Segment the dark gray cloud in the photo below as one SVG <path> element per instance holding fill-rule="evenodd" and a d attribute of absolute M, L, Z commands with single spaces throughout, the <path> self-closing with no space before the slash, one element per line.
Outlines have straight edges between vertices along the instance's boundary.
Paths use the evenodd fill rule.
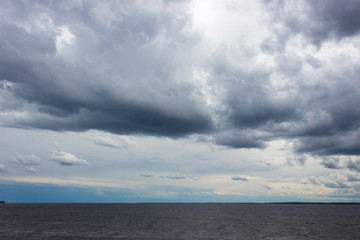
<path fill-rule="evenodd" d="M 224 131 L 214 135 L 214 140 L 216 144 L 225 146 L 233 148 L 264 148 L 265 146 L 265 142 L 262 136 L 256 136 L 256 133 L 252 131 L 240 131 L 236 129 L 232 129 L 228 131 Z"/>
<path fill-rule="evenodd" d="M 308 179 L 310 183 L 317 186 L 321 186 L 322 185 L 328 188 L 337 189 L 338 193 L 343 192 L 343 194 L 349 195 L 356 193 L 356 188 L 358 188 L 359 184 L 358 182 L 359 178 L 358 173 L 353 173 L 355 172 L 345 174 L 340 172 L 332 174 L 328 175 L 330 176 L 312 177 Z"/>
<path fill-rule="evenodd" d="M 230 178 L 235 181 L 248 181 L 248 179 L 243 177 L 239 177 L 238 176 Z"/>
<path fill-rule="evenodd" d="M 225 90 L 224 103 L 227 108 L 224 114 L 228 117 L 228 121 L 237 128 L 256 128 L 270 122 L 280 122 L 284 121 L 295 114 L 293 106 L 290 102 L 285 102 L 280 99 L 273 90 L 269 79 L 272 72 L 256 62 L 257 53 L 248 46 L 240 46 L 228 44 L 219 47 L 211 57 L 211 61 L 208 67 L 211 73 L 213 78 L 220 80 L 225 83 Z M 283 67 L 288 69 L 286 66 Z"/>
<path fill-rule="evenodd" d="M 351 187 L 349 185 L 342 182 L 336 181 L 329 181 L 327 182 L 323 182 L 323 185 L 328 188 L 347 188 Z"/>
<path fill-rule="evenodd" d="M 229 108 L 231 111 L 229 118 L 233 125 L 240 128 L 255 128 L 265 124 L 283 122 L 295 116 L 295 110 L 292 105 L 285 102 L 277 101 L 270 96 L 268 92 L 261 86 L 264 83 L 257 83 L 250 79 L 245 83 L 233 86 L 229 91 L 228 100 Z"/>
<path fill-rule="evenodd" d="M 347 136 L 349 135 L 342 136 L 338 136 L 334 134 L 330 136 L 308 137 L 300 138 L 301 140 L 296 147 L 297 152 L 303 153 L 305 152 L 314 154 L 319 155 L 360 155 L 360 146 L 359 142 L 360 140 L 359 136 Z"/>
<path fill-rule="evenodd" d="M 352 174 L 348 174 L 347 179 L 349 182 L 360 182 L 360 176 L 358 175 Z"/>
<path fill-rule="evenodd" d="M 360 125 L 359 86 L 356 82 L 360 72 L 356 61 L 348 58 L 338 65 L 341 56 L 334 56 L 334 62 L 328 60 L 326 64 L 317 58 L 303 55 L 276 53 L 274 59 L 274 65 L 272 69 L 264 68 L 256 62 L 254 53 L 237 46 L 221 46 L 221 53 L 215 52 L 209 65 L 211 76 L 224 82 L 223 108 L 221 110 L 222 129 L 213 135 L 216 144 L 238 148 L 264 148 L 267 141 L 280 138 L 296 140 L 295 151 L 300 154 L 307 153 L 318 155 L 334 155 L 339 154 L 350 155 L 359 154 L 358 136 L 357 132 Z M 311 71 L 307 70 L 311 66 Z"/>
<path fill-rule="evenodd" d="M 322 162 L 320 163 L 327 168 L 332 169 L 339 169 L 341 168 L 340 163 L 340 159 L 338 158 L 333 157 L 329 157 L 327 158 L 323 158 Z"/>
<path fill-rule="evenodd" d="M 273 40 L 269 39 L 263 43 L 263 49 L 268 50 L 281 49 L 289 38 L 297 34 L 302 34 L 310 42 L 319 47 L 323 41 L 330 39 L 335 39 L 339 40 L 346 37 L 351 37 L 360 33 L 360 18 L 358 13 L 360 10 L 360 0 L 350 0 L 345 2 L 334 0 L 318 0 L 296 1 L 287 1 L 277 0 L 269 1 L 265 0 L 264 2 L 267 10 L 271 12 L 271 20 L 280 24 L 272 24 L 273 31 L 276 32 L 277 40 Z"/>
<path fill-rule="evenodd" d="M 293 57 L 289 57 L 281 52 L 275 53 L 281 57 L 275 57 L 277 73 L 285 78 L 285 90 L 292 93 L 292 97 L 285 99 L 288 105 L 293 111 L 288 111 L 287 118 L 277 124 L 272 124 L 267 130 L 281 137 L 296 139 L 295 149 L 297 153 L 310 153 L 316 155 L 359 155 L 359 128 L 360 126 L 359 89 L 357 81 L 360 71 L 358 65 L 349 52 L 343 54 L 334 54 L 331 60 L 324 58 L 320 61 L 318 57 L 309 57 L 309 55 Z M 300 68 L 291 68 L 292 64 L 289 66 L 289 61 L 297 61 Z M 323 50 L 322 51 L 332 51 L 333 49 Z M 312 70 L 307 70 L 310 66 Z M 349 46 L 343 46 L 344 49 Z"/>
<path fill-rule="evenodd" d="M 307 99 L 304 102 L 302 108 L 302 121 L 296 123 L 292 128 L 290 133 L 297 137 L 299 141 L 295 148 L 297 152 L 302 153 L 306 152 L 319 155 L 358 155 L 360 152 L 359 138 L 360 116 L 360 110 L 359 106 L 360 100 L 358 96 L 359 88 L 357 83 L 358 67 L 350 64 L 345 67 L 353 69 L 351 74 L 345 69 L 338 65 L 338 71 L 332 71 L 331 77 L 327 73 L 322 81 L 323 86 L 315 86 L 312 90 L 304 88 L 302 92 Z"/>
<path fill-rule="evenodd" d="M 358 160 L 351 160 L 347 162 L 346 167 L 350 169 L 350 170 L 354 170 L 355 171 L 360 172 L 360 159 L 356 159 Z"/>
<path fill-rule="evenodd" d="M 187 179 L 198 180 L 198 178 L 196 177 L 191 176 L 175 175 L 167 175 L 165 176 L 161 175 L 145 174 L 141 174 L 140 176 L 148 178 L 152 178 L 156 177 L 164 179 L 177 180 L 182 180 Z"/>
<path fill-rule="evenodd" d="M 360 33 L 360 17 L 358 13 L 360 10 L 360 0 L 353 0 L 342 2 L 334 0 L 330 1 L 326 0 L 320 0 L 312 1 L 308 0 L 307 3 L 311 6 L 307 14 L 308 20 L 311 20 L 316 23 L 310 27 L 308 34 L 316 41 L 322 40 L 322 38 L 330 37 L 334 36 L 340 39 L 344 37 L 350 37 L 356 34 Z"/>
<path fill-rule="evenodd" d="M 345 158 L 334 157 L 324 156 L 326 157 L 322 157 L 322 161 L 321 164 L 327 168 L 334 169 L 349 169 L 358 172 L 360 172 L 360 159 L 356 158 L 347 157 Z"/>
<path fill-rule="evenodd" d="M 196 113 L 192 116 L 172 116 L 166 113 L 145 105 L 134 106 L 131 102 L 130 104 L 122 103 L 117 104 L 113 102 L 110 110 L 108 106 L 101 107 L 92 111 L 82 108 L 79 112 L 73 113 L 67 116 L 59 117 L 52 115 L 36 115 L 31 118 L 17 121 L 13 126 L 18 127 L 23 127 L 25 126 L 58 131 L 72 130 L 73 131 L 82 131 L 90 129 L 95 129 L 102 130 L 118 134 L 133 134 L 135 133 L 165 136 L 179 136 L 196 132 L 205 132 L 210 130 L 211 126 L 210 120 Z"/>
<path fill-rule="evenodd" d="M 64 130 L 82 131 L 89 129 L 97 129 L 122 134 L 136 133 L 166 136 L 180 136 L 195 132 L 206 132 L 212 128 L 212 121 L 208 114 L 201 109 L 199 104 L 191 97 L 193 88 L 190 81 L 178 82 L 179 78 L 190 78 L 190 72 L 181 66 L 188 56 L 181 52 L 193 45 L 192 35 L 180 36 L 179 31 L 186 26 L 186 19 L 173 18 L 172 14 L 186 14 L 186 9 L 181 9 L 182 3 L 161 3 L 164 10 L 148 9 L 130 1 L 119 4 L 112 2 L 83 3 L 80 7 L 65 1 L 60 1 L 56 3 L 42 2 L 21 6 L 8 2 L 4 3 L 8 8 L 26 12 L 29 18 L 15 18 L 8 16 L 9 22 L 1 17 L 0 30 L 3 34 L 0 46 L 0 77 L 3 83 L 2 91 L 12 94 L 14 99 L 21 99 L 32 106 L 31 113 L 27 118 L 8 124 L 17 127 L 32 127 L 59 131 Z M 63 46 L 58 42 L 65 26 L 73 36 L 73 43 Z M 64 56 L 66 48 L 71 48 L 72 56 Z M 4 88 L 5 83 L 11 87 Z"/>

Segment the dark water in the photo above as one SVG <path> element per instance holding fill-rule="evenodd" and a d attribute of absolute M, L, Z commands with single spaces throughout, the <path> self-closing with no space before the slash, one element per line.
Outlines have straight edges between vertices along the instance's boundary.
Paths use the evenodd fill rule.
<path fill-rule="evenodd" d="M 274 240 L 307 239 L 339 239 L 343 240 L 350 239 L 360 239 L 360 205 L 310 205 L 274 204 L 0 204 L 0 239 L 123 239 L 259 239 Z"/>

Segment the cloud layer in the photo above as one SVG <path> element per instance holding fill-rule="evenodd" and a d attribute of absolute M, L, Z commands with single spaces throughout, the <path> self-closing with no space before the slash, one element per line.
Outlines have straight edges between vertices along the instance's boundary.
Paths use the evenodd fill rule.
<path fill-rule="evenodd" d="M 263 12 L 262 27 L 267 31 L 256 34 L 240 27 L 236 40 L 217 44 L 195 28 L 195 13 L 191 11 L 191 1 L 152 1 L 148 2 L 128 1 L 78 1 L 32 2 L 2 1 L 1 6 L 0 31 L 2 36 L 0 40 L 0 121 L 2 126 L 69 131 L 101 130 L 117 134 L 134 134 L 160 136 L 176 138 L 196 134 L 203 134 L 212 143 L 234 148 L 265 148 L 270 141 L 284 139 L 293 143 L 295 153 L 322 156 L 348 155 L 357 157 L 360 153 L 360 50 L 358 46 L 360 30 L 359 18 L 360 0 L 345 1 L 313 1 L 260 1 L 258 10 Z M 88 164 L 85 160 L 64 152 L 56 152 L 52 158 L 63 165 Z M 97 144 L 114 148 L 126 148 L 127 142 L 101 138 L 96 140 Z M 17 156 L 17 161 L 27 166 L 31 165 L 30 160 Z M 357 159 L 345 166 L 351 169 L 358 169 Z M 330 161 L 323 166 L 332 166 Z M 257 39 L 250 39 L 252 33 Z"/>

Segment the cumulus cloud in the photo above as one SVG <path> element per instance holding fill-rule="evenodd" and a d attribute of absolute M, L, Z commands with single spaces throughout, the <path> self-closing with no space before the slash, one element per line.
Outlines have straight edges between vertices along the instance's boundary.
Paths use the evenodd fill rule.
<path fill-rule="evenodd" d="M 355 171 L 360 172 L 360 159 L 356 159 L 358 160 L 351 160 L 347 162 L 346 167 L 350 169 L 350 170 L 354 170 Z"/>
<path fill-rule="evenodd" d="M 335 195 L 340 195 L 345 193 L 349 193 L 345 195 L 347 195 L 356 194 L 357 190 L 360 185 L 359 184 L 359 173 L 353 172 L 354 173 L 337 172 L 331 174 L 327 176 L 312 177 L 308 179 L 311 184 L 318 186 L 323 186 L 327 188 L 331 189 L 334 191 Z"/>
<path fill-rule="evenodd" d="M 347 180 L 351 182 L 360 182 L 360 174 L 348 174 L 347 176 Z"/>
<path fill-rule="evenodd" d="M 330 181 L 324 181 L 323 184 L 325 187 L 330 188 L 349 188 L 349 185 L 339 181 L 328 180 Z"/>
<path fill-rule="evenodd" d="M 359 158 L 343 157 L 322 157 L 322 161 L 321 164 L 327 168 L 334 169 L 349 169 L 358 172 L 360 172 L 360 160 Z"/>
<path fill-rule="evenodd" d="M 66 166 L 79 165 L 87 165 L 88 163 L 86 160 L 76 157 L 74 154 L 68 153 L 61 151 L 54 151 L 52 154 L 51 159 L 57 162 L 62 165 Z"/>
<path fill-rule="evenodd" d="M 327 168 L 332 169 L 339 169 L 343 167 L 340 164 L 340 159 L 335 157 L 329 157 L 327 158 L 323 158 L 321 164 Z"/>

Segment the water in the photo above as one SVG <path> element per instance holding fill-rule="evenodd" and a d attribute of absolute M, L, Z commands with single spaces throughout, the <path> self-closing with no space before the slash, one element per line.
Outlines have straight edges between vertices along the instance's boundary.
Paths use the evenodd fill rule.
<path fill-rule="evenodd" d="M 254 239 L 274 240 L 311 239 L 339 239 L 343 240 L 350 239 L 360 239 L 360 205 L 324 205 L 270 204 L 0 204 L 0 239 L 88 239 L 142 239 L 146 240 L 155 239 Z"/>

